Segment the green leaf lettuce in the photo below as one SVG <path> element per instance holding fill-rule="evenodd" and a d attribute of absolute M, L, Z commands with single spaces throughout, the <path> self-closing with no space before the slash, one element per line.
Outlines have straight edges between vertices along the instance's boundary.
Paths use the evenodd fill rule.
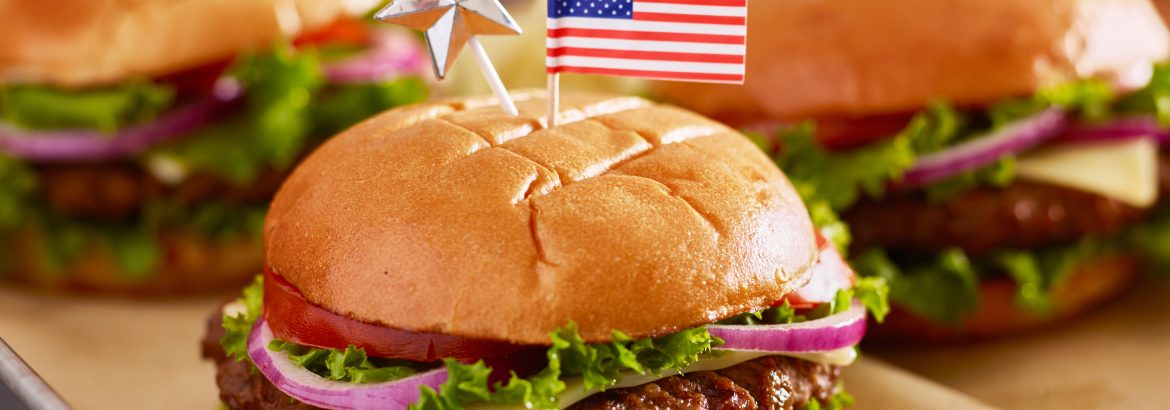
<path fill-rule="evenodd" d="M 581 376 L 587 389 L 602 390 L 617 383 L 622 371 L 659 373 L 664 370 L 683 368 L 697 361 L 699 357 L 722 344 L 721 340 L 710 335 L 704 326 L 657 338 L 632 339 L 616 331 L 611 343 L 587 344 L 580 336 L 575 324 L 570 324 L 549 334 L 553 344 L 547 352 L 548 367 L 526 380 L 513 374 L 508 383 L 500 383 L 489 390 L 488 380 L 491 370 L 481 361 L 471 364 L 463 364 L 450 360 L 445 361 L 450 376 L 438 391 L 424 387 L 422 397 L 411 409 L 459 409 L 470 403 L 481 402 L 522 406 L 528 408 L 556 408 L 556 396 L 565 389 L 562 377 Z"/>
<path fill-rule="evenodd" d="M 288 46 L 278 46 L 269 52 L 252 54 L 241 59 L 229 71 L 244 87 L 246 106 L 242 112 L 197 130 L 191 135 L 168 146 L 158 149 L 155 153 L 174 159 L 194 172 L 209 173 L 239 184 L 250 183 L 264 168 L 287 169 L 306 146 L 312 126 L 309 105 L 315 92 L 325 83 L 318 61 L 313 53 L 292 51 Z"/>
<path fill-rule="evenodd" d="M 233 315 L 225 314 L 222 325 L 225 335 L 220 339 L 220 343 L 225 353 L 231 358 L 238 361 L 250 361 L 247 354 L 247 339 L 256 320 L 261 316 L 263 307 L 263 275 L 257 275 L 252 283 L 243 290 L 243 295 L 238 301 L 244 306 L 244 310 Z"/>
<path fill-rule="evenodd" d="M 68 90 L 42 85 L 20 85 L 0 86 L 0 118 L 9 124 L 26 129 L 93 129 L 107 133 L 112 133 L 128 125 L 149 121 L 172 107 L 174 92 L 172 87 L 143 80 L 131 80 L 120 85 L 86 90 Z"/>
<path fill-rule="evenodd" d="M 267 348 L 273 351 L 286 353 L 290 361 L 328 380 L 361 384 L 366 383 L 377 383 L 401 379 L 416 374 L 416 369 L 404 361 L 393 364 L 377 364 L 368 357 L 364 350 L 351 345 L 344 350 L 301 346 L 296 344 L 279 340 L 273 340 Z"/>

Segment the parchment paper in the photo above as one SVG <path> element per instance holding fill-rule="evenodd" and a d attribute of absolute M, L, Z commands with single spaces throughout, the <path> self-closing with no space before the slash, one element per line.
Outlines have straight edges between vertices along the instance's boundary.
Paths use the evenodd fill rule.
<path fill-rule="evenodd" d="M 1021 336 L 975 344 L 927 348 L 896 347 L 868 348 L 868 352 L 998 407 L 1015 409 L 1170 409 L 1170 285 L 1163 281 L 1147 279 L 1117 301 L 1098 311 L 1069 322 Z"/>

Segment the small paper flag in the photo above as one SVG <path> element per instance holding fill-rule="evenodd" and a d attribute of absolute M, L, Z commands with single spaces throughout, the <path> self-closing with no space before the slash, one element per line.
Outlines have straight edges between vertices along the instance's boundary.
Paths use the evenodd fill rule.
<path fill-rule="evenodd" d="M 745 74 L 747 0 L 548 0 L 547 41 L 546 63 L 549 74 L 566 72 L 673 80 L 732 83 L 743 84 Z"/>

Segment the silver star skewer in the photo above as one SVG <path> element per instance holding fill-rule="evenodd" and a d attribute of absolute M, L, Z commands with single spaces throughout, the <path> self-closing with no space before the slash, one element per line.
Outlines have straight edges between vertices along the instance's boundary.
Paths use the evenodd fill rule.
<path fill-rule="evenodd" d="M 376 19 L 401 25 L 423 31 L 430 51 L 436 77 L 442 80 L 465 43 L 470 46 L 477 63 L 490 87 L 502 106 L 509 114 L 519 115 L 518 111 L 489 58 L 476 36 L 482 34 L 519 34 L 523 31 L 498 0 L 396 0 L 375 14 Z"/>

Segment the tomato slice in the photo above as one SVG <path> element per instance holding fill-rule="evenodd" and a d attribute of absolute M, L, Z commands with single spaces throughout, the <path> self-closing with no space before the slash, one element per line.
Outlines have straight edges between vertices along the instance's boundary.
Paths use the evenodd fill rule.
<path fill-rule="evenodd" d="M 533 375 L 544 369 L 548 366 L 547 353 L 548 347 L 541 347 L 528 349 L 502 356 L 484 359 L 485 365 L 491 368 L 492 372 L 489 378 L 489 386 L 493 386 L 498 382 L 506 384 L 513 373 L 523 378 Z"/>
<path fill-rule="evenodd" d="M 855 274 L 837 250 L 835 246 L 817 232 L 817 244 L 819 248 L 819 255 L 817 263 L 812 267 L 813 272 L 810 282 L 800 289 L 784 297 L 780 302 L 787 301 L 792 307 L 800 309 L 812 308 L 822 303 L 831 302 L 839 290 L 852 287 L 855 281 Z"/>
<path fill-rule="evenodd" d="M 340 349 L 344 349 L 351 344 L 364 349 L 370 356 L 428 362 L 449 358 L 467 362 L 488 358 L 500 358 L 526 350 L 539 348 L 542 352 L 546 347 L 521 345 L 495 341 L 474 339 L 433 333 L 412 332 L 354 320 L 332 312 L 308 302 L 300 291 L 270 269 L 265 269 L 264 296 L 264 315 L 275 336 L 280 339 L 302 345 Z"/>
<path fill-rule="evenodd" d="M 232 62 L 231 58 L 202 65 L 158 77 L 157 81 L 174 86 L 179 99 L 199 99 L 211 96 L 216 82 Z"/>
<path fill-rule="evenodd" d="M 293 46 L 298 47 L 314 45 L 333 44 L 356 46 L 362 46 L 370 43 L 370 26 L 361 20 L 349 17 L 342 17 L 327 25 L 311 31 L 303 33 L 293 40 Z"/>
<path fill-rule="evenodd" d="M 890 114 L 855 118 L 832 118 L 820 119 L 816 121 L 816 137 L 823 146 L 830 150 L 844 150 L 861 146 L 886 139 L 902 131 L 907 125 L 914 114 Z"/>
<path fill-rule="evenodd" d="M 815 130 L 815 137 L 818 143 L 828 151 L 840 151 L 847 150 L 888 139 L 905 129 L 909 122 L 913 118 L 913 114 L 892 114 L 886 115 L 852 118 L 829 118 L 813 119 L 816 125 Z M 731 122 L 732 125 L 741 124 L 742 128 L 754 131 L 773 138 L 779 130 L 791 128 L 800 122 L 768 121 L 762 122 Z M 769 154 L 775 154 L 783 150 L 782 144 L 774 144 L 775 151 Z"/>

